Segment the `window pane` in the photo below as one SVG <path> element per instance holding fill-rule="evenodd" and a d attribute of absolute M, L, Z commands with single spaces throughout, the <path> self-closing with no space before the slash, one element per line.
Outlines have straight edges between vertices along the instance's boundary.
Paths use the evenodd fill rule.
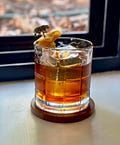
<path fill-rule="evenodd" d="M 33 29 L 37 26 L 44 24 L 48 24 L 52 27 L 59 27 L 61 28 L 63 32 L 72 31 L 86 32 L 88 31 L 89 11 L 89 1 L 91 0 L 4 0 L 0 0 L 0 34 L 1 36 L 8 35 L 15 35 L 28 34 L 32 34 Z"/>

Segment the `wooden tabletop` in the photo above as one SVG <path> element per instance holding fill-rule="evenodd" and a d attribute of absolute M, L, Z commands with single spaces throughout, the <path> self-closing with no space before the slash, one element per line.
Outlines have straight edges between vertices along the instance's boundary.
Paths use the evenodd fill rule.
<path fill-rule="evenodd" d="M 54 123 L 42 120 L 38 118 L 31 113 L 30 106 L 31 101 L 34 96 L 34 80 L 18 81 L 14 82 L 10 82 L 0 83 L 0 145 L 120 145 L 120 71 L 113 72 L 101 73 L 93 74 L 91 84 L 91 96 L 94 100 L 96 105 L 96 113 L 89 118 L 83 121 L 74 123 Z"/>

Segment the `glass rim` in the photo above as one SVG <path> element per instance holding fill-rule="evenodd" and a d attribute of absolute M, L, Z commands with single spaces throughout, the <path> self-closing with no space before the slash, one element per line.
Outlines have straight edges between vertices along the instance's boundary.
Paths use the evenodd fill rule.
<path fill-rule="evenodd" d="M 74 40 L 82 41 L 83 42 L 87 42 L 85 43 L 89 45 L 88 46 L 82 47 L 77 47 L 79 48 L 72 46 L 75 48 L 71 49 L 73 48 L 70 49 L 67 49 L 67 47 L 63 49 L 62 47 L 65 47 L 66 45 L 64 46 L 59 46 L 59 45 L 55 47 L 57 48 L 44 48 L 46 50 L 53 50 L 60 51 L 58 50 L 63 51 L 67 50 L 74 51 L 79 51 L 85 49 L 93 49 L 93 43 L 90 41 L 86 39 L 74 37 L 61 37 L 63 36 L 59 37 L 56 41 L 60 42 L 59 41 L 59 40 L 63 40 L 68 39 L 66 40 L 70 40 L 72 41 L 67 44 L 67 45 L 71 45 L 69 44 Z M 41 46 L 39 46 L 36 44 L 34 43 L 36 42 L 35 40 L 33 44 L 34 46 L 39 48 Z M 41 47 L 42 48 L 44 47 Z"/>

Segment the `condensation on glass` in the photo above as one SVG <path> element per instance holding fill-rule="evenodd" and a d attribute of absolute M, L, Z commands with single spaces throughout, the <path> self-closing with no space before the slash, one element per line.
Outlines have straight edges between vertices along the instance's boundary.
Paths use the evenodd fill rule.
<path fill-rule="evenodd" d="M 88 32 L 89 26 L 89 4 L 90 0 L 40 0 L 4 0 L 0 0 L 0 36 L 9 35 L 11 35 L 32 34 L 34 28 L 40 25 L 47 24 L 48 24 L 53 28 L 57 27 L 61 28 L 63 32 L 75 32 L 77 31 L 82 33 L 84 32 Z"/>

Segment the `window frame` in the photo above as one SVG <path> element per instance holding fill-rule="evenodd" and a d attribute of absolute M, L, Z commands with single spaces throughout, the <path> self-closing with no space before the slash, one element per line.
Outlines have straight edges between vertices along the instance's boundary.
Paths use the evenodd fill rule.
<path fill-rule="evenodd" d="M 112 0 L 91 0 L 90 3 L 90 12 L 89 31 L 90 32 L 81 34 L 77 33 L 69 33 L 62 35 L 65 37 L 69 36 L 73 37 L 84 38 L 92 41 L 94 45 L 92 72 L 98 72 L 112 70 L 119 70 L 120 68 L 120 36 L 119 17 L 120 19 L 119 10 L 119 5 L 116 1 L 116 3 Z M 0 56 L 1 54 L 0 61 L 0 81 L 16 80 L 23 79 L 27 79 L 34 78 L 34 65 L 33 61 L 34 55 L 33 42 L 36 38 L 32 36 L 25 35 L 23 36 L 6 36 L 0 37 Z M 115 31 L 110 31 L 113 29 Z"/>

